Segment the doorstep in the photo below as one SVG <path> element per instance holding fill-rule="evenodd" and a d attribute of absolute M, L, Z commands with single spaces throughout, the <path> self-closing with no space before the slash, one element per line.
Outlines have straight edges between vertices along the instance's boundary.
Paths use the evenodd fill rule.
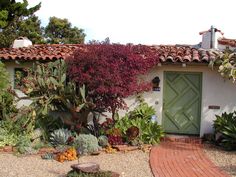
<path fill-rule="evenodd" d="M 195 136 L 181 135 L 167 134 L 165 137 L 161 138 L 161 142 L 181 142 L 185 143 L 198 144 L 202 144 L 202 138 L 198 137 L 200 136 Z"/>

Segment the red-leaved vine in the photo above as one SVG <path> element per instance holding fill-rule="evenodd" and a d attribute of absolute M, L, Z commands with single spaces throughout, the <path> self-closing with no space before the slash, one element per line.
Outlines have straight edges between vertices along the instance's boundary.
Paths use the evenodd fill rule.
<path fill-rule="evenodd" d="M 159 59 L 158 54 L 155 49 L 149 46 L 139 45 L 104 44 L 92 44 L 90 45 L 81 45 L 74 53 L 74 54 L 67 59 L 69 78 L 73 80 L 79 86 L 85 84 L 87 91 L 87 95 L 93 102 L 96 106 L 96 110 L 100 112 L 108 111 L 112 112 L 112 117 L 116 113 L 117 109 L 124 109 L 126 105 L 123 99 L 138 92 L 144 91 L 150 89 L 150 82 L 140 81 L 139 76 L 144 74 L 158 63 Z"/>

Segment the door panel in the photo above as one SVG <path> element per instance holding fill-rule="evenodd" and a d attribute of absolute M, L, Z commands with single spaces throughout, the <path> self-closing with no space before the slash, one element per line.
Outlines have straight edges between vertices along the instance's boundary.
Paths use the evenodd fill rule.
<path fill-rule="evenodd" d="M 164 72 L 164 87 L 163 110 L 163 127 L 167 133 L 188 134 L 200 134 L 201 105 L 201 85 L 202 77 L 201 73 L 176 72 Z"/>

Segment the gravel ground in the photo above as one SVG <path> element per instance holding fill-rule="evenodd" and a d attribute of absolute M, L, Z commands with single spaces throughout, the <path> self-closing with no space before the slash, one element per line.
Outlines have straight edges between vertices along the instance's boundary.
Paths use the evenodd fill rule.
<path fill-rule="evenodd" d="M 213 145 L 207 144 L 204 145 L 204 150 L 207 155 L 211 160 L 213 162 L 219 167 L 225 171 L 230 175 L 233 177 L 236 177 L 236 151 L 227 151 L 223 150 L 219 147 Z"/>
<path fill-rule="evenodd" d="M 60 163 L 54 160 L 43 160 L 40 156 L 36 155 L 22 157 L 18 157 L 11 154 L 4 153 L 0 153 L 0 177 L 63 177 L 67 172 L 71 170 L 70 165 L 78 163 L 76 161 Z M 149 165 L 149 153 L 145 153 L 141 151 L 131 151 L 133 152 L 123 153 L 107 154 L 103 153 L 97 156 L 84 156 L 79 158 L 79 162 L 95 162 L 99 164 L 102 170 L 109 170 L 120 173 L 122 177 L 153 177 Z"/>

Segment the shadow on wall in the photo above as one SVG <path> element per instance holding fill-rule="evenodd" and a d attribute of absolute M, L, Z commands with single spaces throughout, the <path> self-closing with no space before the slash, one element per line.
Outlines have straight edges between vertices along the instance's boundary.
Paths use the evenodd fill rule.
<path fill-rule="evenodd" d="M 234 105 L 234 103 L 230 103 L 218 105 L 216 106 L 220 106 L 220 109 L 209 109 L 209 105 L 203 108 L 202 113 L 201 132 L 208 133 L 212 133 L 214 131 L 213 126 L 213 122 L 216 118 L 215 114 L 216 115 L 220 115 L 225 112 L 229 113 L 230 112 L 234 112 L 232 111 L 236 110 L 236 101 Z M 203 135 L 204 134 L 200 135 L 203 136 Z"/>
<path fill-rule="evenodd" d="M 159 98 L 160 94 L 160 92 L 156 92 L 151 91 L 147 92 L 144 92 L 142 95 L 142 96 L 144 99 L 147 104 L 148 102 L 148 105 L 153 106 L 156 111 L 156 114 L 160 115 L 161 111 L 162 110 L 160 110 L 162 106 L 161 105 L 162 102 L 158 101 L 158 104 L 156 104 L 157 100 L 159 100 L 158 96 Z M 127 113 L 130 111 L 134 110 L 135 107 L 138 106 L 139 102 L 137 100 L 137 96 L 133 95 L 134 96 L 131 96 L 125 99 L 126 105 L 127 103 L 128 109 L 126 110 L 119 110 L 118 112 L 120 116 L 121 117 L 122 117 Z M 158 117 L 160 117 L 159 115 Z"/>

